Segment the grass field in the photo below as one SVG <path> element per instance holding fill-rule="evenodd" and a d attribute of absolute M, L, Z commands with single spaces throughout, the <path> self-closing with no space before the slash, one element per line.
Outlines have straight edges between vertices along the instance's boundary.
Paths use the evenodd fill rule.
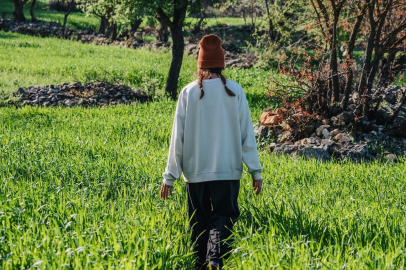
<path fill-rule="evenodd" d="M 94 15 L 86 16 L 86 14 L 79 12 L 74 12 L 69 15 L 67 23 L 67 27 L 80 30 L 89 29 L 98 30 L 100 23 L 100 19 Z M 62 24 L 64 19 L 64 12 L 58 12 L 46 9 L 48 5 L 49 1 L 38 1 L 34 9 L 35 16 L 40 20 L 57 22 Z M 220 27 L 224 24 L 232 26 L 242 26 L 245 24 L 243 18 L 236 18 L 232 17 L 224 18 L 218 17 L 220 18 L 206 18 L 205 27 Z M 0 0 L 0 17 L 12 18 L 12 13 L 14 9 L 14 3 L 10 0 Z M 186 28 L 194 26 L 198 20 L 190 17 L 185 19 L 185 26 Z M 29 12 L 30 2 L 24 6 L 24 14 L 27 19 L 28 20 L 32 19 Z M 140 26 L 142 28 L 146 26 L 146 18 Z"/>
<path fill-rule="evenodd" d="M 37 108 L 27 107 L 20 109 L 4 108 L 0 110 L 0 269 L 36 268 L 41 269 L 189 269 L 193 259 L 189 246 L 186 211 L 185 186 L 179 179 L 175 185 L 175 195 L 171 200 L 163 202 L 158 196 L 162 173 L 165 167 L 175 103 L 171 101 L 161 101 L 152 103 L 126 106 L 87 109 Z M 401 269 L 405 267 L 406 219 L 405 215 L 406 169 L 404 158 L 397 164 L 368 163 L 364 164 L 306 161 L 298 159 L 272 156 L 264 152 L 259 156 L 264 170 L 264 191 L 259 197 L 252 194 L 250 176 L 244 171 L 239 201 L 242 214 L 235 231 L 235 250 L 230 259 L 228 269 Z"/>
<path fill-rule="evenodd" d="M 125 84 L 134 87 L 141 87 L 144 81 L 154 79 L 159 79 L 162 95 L 172 54 L 168 49 L 159 51 L 140 49 L 136 50 L 132 49 L 81 43 L 53 38 L 41 38 L 0 31 L 0 50 L 8 54 L 0 54 L 0 89 L 8 93 L 15 91 L 20 87 L 27 87 L 33 85 L 60 84 L 58 83 L 77 81 L 84 82 L 88 81 L 103 80 Z M 226 76 L 239 82 L 246 89 L 250 91 L 247 97 L 254 105 L 253 114 L 258 117 L 264 107 L 271 104 L 262 98 L 269 84 L 269 76 L 272 71 L 256 69 L 230 69 L 225 72 Z M 196 79 L 197 70 L 196 59 L 192 56 L 185 55 L 178 85 L 179 90 L 191 81 Z"/>
<path fill-rule="evenodd" d="M 187 227 L 185 187 L 181 180 L 176 181 L 173 199 L 164 202 L 159 197 L 159 189 L 166 162 L 173 118 L 176 102 L 163 99 L 158 101 L 134 106 L 119 106 L 100 108 L 0 108 L 0 269 L 190 269 L 193 260 Z M 277 157 L 264 151 L 259 154 L 263 168 L 264 190 L 260 196 L 255 196 L 252 190 L 250 176 L 244 171 L 239 202 L 242 215 L 234 231 L 235 245 L 226 269 L 404 269 L 406 264 L 406 160 L 401 156 L 398 163 L 366 163 L 305 161 L 298 158 Z M 0 69 L 0 90 L 11 91 L 34 84 L 54 84 L 74 81 L 95 80 L 104 76 L 110 80 L 119 80 L 131 86 L 139 86 L 144 77 L 157 78 L 164 83 L 171 54 L 165 51 L 136 50 L 35 37 L 0 32 L 0 53 Z M 254 123 L 269 102 L 263 99 L 270 71 L 228 69 L 227 76 L 239 82 L 245 88 Z M 186 56 L 180 79 L 179 88 L 194 79 L 196 64 L 194 58 Z"/>

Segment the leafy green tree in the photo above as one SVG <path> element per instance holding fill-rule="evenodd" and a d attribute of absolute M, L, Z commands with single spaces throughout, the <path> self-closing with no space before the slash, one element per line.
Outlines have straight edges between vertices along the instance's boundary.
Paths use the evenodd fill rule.
<path fill-rule="evenodd" d="M 202 3 L 198 0 L 163 0 L 152 2 L 151 0 L 147 0 L 146 3 L 150 2 L 151 10 L 157 13 L 157 15 L 163 19 L 170 29 L 173 41 L 172 52 L 172 59 L 165 88 L 166 94 L 170 95 L 173 99 L 177 99 L 177 85 L 184 54 L 184 38 L 182 30 L 188 8 L 194 8 L 202 6 Z"/>
<path fill-rule="evenodd" d="M 100 32 L 109 32 L 103 31 L 106 26 L 109 27 L 113 24 L 117 26 L 117 22 L 137 22 L 144 16 L 150 16 L 158 18 L 161 23 L 165 23 L 169 27 L 173 42 L 172 49 L 172 59 L 165 88 L 165 92 L 173 99 L 177 99 L 177 86 L 184 53 L 184 38 L 182 30 L 186 16 L 188 10 L 193 12 L 204 7 L 202 0 L 110 0 L 77 0 L 81 3 L 81 7 L 88 13 L 95 14 L 101 18 Z"/>

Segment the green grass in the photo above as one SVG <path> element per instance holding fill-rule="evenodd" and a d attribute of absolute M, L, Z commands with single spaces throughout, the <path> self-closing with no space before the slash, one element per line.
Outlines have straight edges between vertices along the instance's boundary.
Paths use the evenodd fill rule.
<path fill-rule="evenodd" d="M 150 103 L 100 108 L 0 108 L 0 269 L 117 269 L 190 269 L 193 259 L 187 227 L 185 187 L 181 180 L 176 182 L 174 197 L 166 202 L 159 199 L 161 176 L 166 164 L 170 136 L 176 101 L 163 100 Z M 244 170 L 240 198 L 241 217 L 234 230 L 235 250 L 230 258 L 228 269 L 404 269 L 406 264 L 406 205 L 406 160 L 401 157 L 398 163 L 386 164 L 377 162 L 356 164 L 349 162 L 321 162 L 274 156 L 265 151 L 260 153 L 261 164 L 264 168 L 264 190 L 260 196 L 255 196 L 252 190 L 250 176 Z M 170 59 L 170 52 L 127 49 L 0 32 L 0 51 L 8 53 L 0 55 L 0 89 L 9 91 L 34 84 L 46 85 L 77 80 L 93 80 L 103 76 L 105 70 L 112 75 L 108 79 L 122 80 L 126 84 L 137 86 L 144 76 L 158 78 L 164 83 Z M 240 83 L 246 91 L 254 123 L 269 102 L 262 99 L 268 84 L 269 71 L 254 69 L 228 69 L 226 75 Z M 195 78 L 196 61 L 186 55 L 178 89 Z"/>
<path fill-rule="evenodd" d="M 185 186 L 180 179 L 175 184 L 175 196 L 168 201 L 161 201 L 158 195 L 161 182 L 161 174 L 165 168 L 175 103 L 170 100 L 144 104 L 90 109 L 76 108 L 39 108 L 27 107 L 20 109 L 4 108 L 0 110 L 0 269 L 38 268 L 43 269 L 123 268 L 128 269 L 189 269 L 193 259 L 190 249 L 189 233 L 187 227 Z M 235 230 L 235 250 L 229 261 L 230 269 L 401 269 L 405 267 L 406 219 L 405 215 L 406 169 L 404 158 L 397 164 L 335 162 L 323 163 L 269 155 L 264 152 L 259 156 L 264 170 L 264 191 L 258 198 L 253 194 L 250 177 L 247 172 L 243 172 L 242 187 L 239 202 L 242 214 Z"/>
<path fill-rule="evenodd" d="M 8 93 L 15 91 L 20 87 L 26 87 L 34 85 L 45 85 L 76 81 L 82 82 L 100 80 L 116 81 L 134 87 L 141 87 L 144 80 L 155 78 L 159 80 L 162 94 L 171 59 L 171 50 L 162 50 L 158 51 L 141 49 L 131 49 L 107 46 L 100 46 L 92 44 L 84 44 L 77 42 L 52 38 L 41 38 L 0 31 L 0 51 L 9 52 L 5 54 L 0 54 L 0 89 Z M 264 107 L 268 106 L 270 102 L 262 98 L 267 89 L 270 71 L 255 69 L 242 70 L 238 69 L 231 69 L 226 71 L 226 76 L 239 82 L 245 89 L 250 90 L 246 97 L 255 105 L 253 114 L 258 117 Z M 185 54 L 178 85 L 179 90 L 191 81 L 196 80 L 196 58 Z"/>
<path fill-rule="evenodd" d="M 99 18 L 95 16 L 87 16 L 83 13 L 78 12 L 74 12 L 69 15 L 67 23 L 67 27 L 82 30 L 86 29 L 90 29 L 97 30 L 99 26 L 100 22 Z M 64 16 L 63 12 L 50 11 L 45 9 L 43 9 L 50 5 L 46 2 L 38 2 L 34 8 L 34 14 L 36 18 L 40 20 L 57 22 L 63 25 Z M 0 0 L 0 17 L 12 18 L 12 13 L 14 9 L 14 3 L 10 0 Z M 29 14 L 30 3 L 27 3 L 24 7 L 24 14 L 27 20 L 31 19 L 30 12 Z"/>
<path fill-rule="evenodd" d="M 94 15 L 86 16 L 86 14 L 79 12 L 73 12 L 68 16 L 67 27 L 82 30 L 87 29 L 98 30 L 100 23 L 100 19 Z M 64 13 L 62 12 L 50 11 L 45 8 L 49 6 L 48 1 L 37 2 L 34 8 L 34 15 L 40 20 L 57 22 L 62 24 L 64 19 Z M 216 18 L 206 18 L 205 27 L 223 27 L 223 25 L 236 26 L 236 27 L 245 25 L 243 18 L 223 17 Z M 12 13 L 14 9 L 14 3 L 10 0 L 0 0 L 0 17 L 12 18 Z M 195 25 L 199 19 L 189 17 L 185 21 L 185 27 Z M 31 19 L 30 12 L 29 14 L 30 3 L 27 3 L 24 7 L 24 14 L 27 20 Z M 140 26 L 142 28 L 146 26 L 146 18 Z M 247 24 L 249 25 L 251 21 L 247 20 Z"/>

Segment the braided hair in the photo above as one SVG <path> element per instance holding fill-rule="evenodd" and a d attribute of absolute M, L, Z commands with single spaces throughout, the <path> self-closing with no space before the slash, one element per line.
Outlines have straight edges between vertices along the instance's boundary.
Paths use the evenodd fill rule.
<path fill-rule="evenodd" d="M 226 84 L 226 80 L 224 76 L 222 74 L 222 70 L 223 72 L 224 68 L 202 68 L 198 70 L 198 85 L 201 91 L 200 98 L 201 99 L 203 98 L 204 94 L 203 86 L 202 83 L 204 79 L 210 79 L 213 74 L 217 75 L 221 80 L 225 88 L 225 90 L 229 96 L 235 96 L 235 93 L 228 88 Z"/>

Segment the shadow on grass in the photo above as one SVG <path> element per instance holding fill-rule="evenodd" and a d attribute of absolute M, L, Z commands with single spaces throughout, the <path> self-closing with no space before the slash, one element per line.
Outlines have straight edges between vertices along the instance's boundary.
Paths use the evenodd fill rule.
<path fill-rule="evenodd" d="M 18 34 L 14 34 L 10 32 L 0 31 L 0 39 L 16 39 L 20 37 L 16 35 Z"/>

